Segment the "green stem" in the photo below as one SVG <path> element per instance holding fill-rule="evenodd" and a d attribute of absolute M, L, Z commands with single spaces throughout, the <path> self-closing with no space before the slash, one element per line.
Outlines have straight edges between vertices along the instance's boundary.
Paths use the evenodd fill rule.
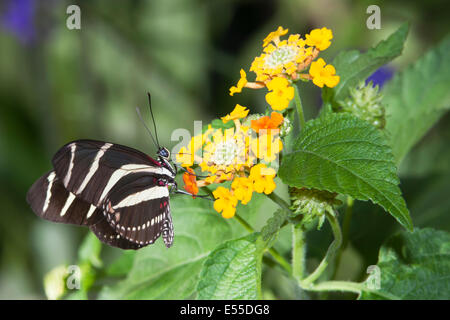
<path fill-rule="evenodd" d="M 328 249 L 326 254 L 324 258 L 314 272 L 304 279 L 300 281 L 300 286 L 303 288 L 307 288 L 312 286 L 313 282 L 317 280 L 322 274 L 334 258 L 337 251 L 340 247 L 342 243 L 342 235 L 339 223 L 337 219 L 334 214 L 330 214 L 329 212 L 326 212 L 326 217 L 329 222 L 331 226 L 334 237 L 334 240 Z"/>
<path fill-rule="evenodd" d="M 254 233 L 255 231 L 251 226 L 251 225 L 247 223 L 244 219 L 237 214 L 234 215 L 236 216 L 234 216 L 239 223 L 250 233 Z"/>
<path fill-rule="evenodd" d="M 347 205 L 343 223 L 343 240 L 342 249 L 345 249 L 348 244 L 350 225 L 350 224 L 353 212 L 354 199 L 348 195 L 347 200 Z"/>
<path fill-rule="evenodd" d="M 278 262 L 281 267 L 289 274 L 292 274 L 292 269 L 290 265 L 278 252 L 275 248 L 268 248 L 267 250 L 276 262 Z M 248 223 L 241 217 L 237 214 L 234 215 L 236 216 L 234 216 L 239 223 L 250 233 L 254 233 L 255 231 L 252 226 Z"/>
<path fill-rule="evenodd" d="M 301 281 L 305 276 L 305 262 L 306 250 L 305 235 L 303 227 L 300 223 L 299 225 L 292 225 L 292 234 L 293 238 L 292 241 L 293 245 L 292 252 L 292 262 L 293 276 L 297 281 Z"/>
<path fill-rule="evenodd" d="M 342 245 L 336 257 L 335 266 L 332 278 L 334 279 L 336 276 L 340 263 L 343 251 L 345 250 L 348 244 L 350 226 L 351 218 L 352 218 L 354 199 L 348 195 L 347 199 L 347 203 L 343 224 L 343 238 Z"/>
<path fill-rule="evenodd" d="M 278 205 L 283 209 L 287 211 L 287 212 L 291 212 L 290 208 L 287 202 L 280 197 L 276 194 L 273 192 L 270 194 L 266 196 Z"/>
<path fill-rule="evenodd" d="M 338 291 L 351 292 L 355 293 L 360 294 L 364 291 L 369 292 L 382 298 L 389 300 L 399 300 L 400 298 L 394 295 L 388 293 L 370 289 L 366 286 L 364 282 L 360 283 L 356 282 L 344 281 L 326 281 L 318 284 L 309 286 L 308 288 L 304 288 L 305 290 L 312 291 L 320 292 L 327 291 Z"/>
<path fill-rule="evenodd" d="M 303 129 L 305 125 L 305 121 L 303 109 L 301 100 L 298 87 L 297 85 L 294 85 L 294 99 L 296 106 L 297 112 L 299 117 L 300 125 L 301 129 Z"/>

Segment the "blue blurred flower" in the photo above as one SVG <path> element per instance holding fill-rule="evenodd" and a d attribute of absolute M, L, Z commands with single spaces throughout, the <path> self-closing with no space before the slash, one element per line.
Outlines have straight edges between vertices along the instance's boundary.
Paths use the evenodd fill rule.
<path fill-rule="evenodd" d="M 34 21 L 34 15 L 36 7 L 35 0 L 9 0 L 4 6 L 5 10 L 0 19 L 3 27 L 16 36 L 21 43 L 26 45 L 32 43 L 36 37 L 36 33 Z"/>
<path fill-rule="evenodd" d="M 378 85 L 381 89 L 385 83 L 386 82 L 391 79 L 394 73 L 394 69 L 388 66 L 383 66 L 378 69 L 370 76 L 367 78 L 366 83 L 367 84 L 371 81 L 373 82 L 373 86 L 374 86 Z"/>

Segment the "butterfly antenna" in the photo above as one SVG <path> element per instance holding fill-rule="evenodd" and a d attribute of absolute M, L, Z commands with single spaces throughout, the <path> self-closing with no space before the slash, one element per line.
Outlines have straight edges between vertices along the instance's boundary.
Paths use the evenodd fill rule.
<path fill-rule="evenodd" d="M 153 136 L 153 135 L 148 127 L 145 123 L 140 112 L 140 110 L 137 106 L 136 109 L 136 111 L 138 115 L 139 118 L 149 134 L 153 141 L 153 142 L 158 148 L 159 150 L 159 145 Z"/>
<path fill-rule="evenodd" d="M 151 98 L 151 94 L 148 92 L 147 92 L 149 103 L 149 107 L 153 123 L 154 127 L 155 134 L 156 138 L 156 141 L 157 143 L 159 149 L 160 147 L 157 133 L 157 129 L 154 116 L 152 110 Z"/>

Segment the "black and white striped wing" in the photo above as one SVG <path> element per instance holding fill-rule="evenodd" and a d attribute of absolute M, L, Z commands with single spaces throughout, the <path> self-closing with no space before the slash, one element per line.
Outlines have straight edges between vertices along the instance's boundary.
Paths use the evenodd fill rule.
<path fill-rule="evenodd" d="M 159 163 L 140 151 L 121 145 L 91 140 L 79 140 L 67 144 L 60 149 L 55 155 L 52 160 L 55 171 L 57 175 L 61 180 L 66 189 L 88 202 L 97 206 L 101 206 L 106 196 L 118 181 L 123 177 L 129 174 L 137 172 L 145 172 L 157 177 L 172 176 L 171 172 L 165 168 Z"/>
<path fill-rule="evenodd" d="M 105 217 L 102 209 L 94 206 L 75 196 L 65 188 L 53 170 L 40 178 L 34 183 L 27 194 L 27 201 L 35 213 L 42 218 L 54 222 L 89 226 L 99 239 L 106 244 L 124 249 L 138 249 L 142 247 L 138 244 L 127 241 L 110 226 Z"/>
<path fill-rule="evenodd" d="M 27 201 L 35 213 L 41 218 L 55 222 L 82 225 L 90 225 L 95 223 L 104 218 L 102 210 L 77 197 L 66 189 L 54 171 L 51 171 L 40 178 L 33 184 L 27 194 Z"/>
<path fill-rule="evenodd" d="M 54 170 L 37 180 L 30 189 L 27 195 L 27 200 L 37 215 L 51 221 L 89 226 L 100 240 L 110 245 L 126 249 L 136 249 L 154 242 L 162 233 L 166 246 L 171 246 L 173 238 L 173 228 L 170 214 L 167 181 L 173 181 L 174 174 L 159 163 L 140 151 L 125 146 L 93 140 L 78 140 L 63 146 L 55 155 L 53 159 Z M 115 206 L 119 216 L 109 210 L 105 203 Z M 117 227 L 117 216 L 123 229 Z"/>
<path fill-rule="evenodd" d="M 143 246 L 139 244 L 129 241 L 125 239 L 118 233 L 111 226 L 105 218 L 102 218 L 99 222 L 89 226 L 90 230 L 96 235 L 99 240 L 106 244 L 111 246 L 116 247 L 123 249 L 132 249 L 136 250 L 142 248 Z"/>
<path fill-rule="evenodd" d="M 108 222 L 121 236 L 129 241 L 143 246 L 154 243 L 161 235 L 167 247 L 171 247 L 173 240 L 173 225 L 170 211 L 169 196 L 169 190 L 167 185 L 156 177 L 144 172 L 139 172 L 125 176 L 112 188 L 105 201 L 103 210 L 106 214 Z"/>

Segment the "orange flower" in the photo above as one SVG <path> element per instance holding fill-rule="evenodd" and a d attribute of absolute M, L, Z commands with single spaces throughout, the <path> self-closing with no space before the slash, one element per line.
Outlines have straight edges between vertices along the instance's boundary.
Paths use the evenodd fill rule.
<path fill-rule="evenodd" d="M 184 188 L 185 190 L 193 195 L 193 198 L 195 198 L 195 195 L 198 194 L 198 187 L 197 185 L 195 172 L 191 168 L 187 168 L 188 172 L 185 172 L 183 175 Z"/>
<path fill-rule="evenodd" d="M 264 116 L 256 120 L 252 120 L 251 123 L 251 127 L 255 132 L 259 133 L 259 130 L 263 129 L 267 130 L 274 129 L 278 129 L 281 124 L 282 124 L 284 119 L 282 115 L 283 114 L 281 114 L 277 112 L 272 112 L 270 117 L 268 116 Z"/>

